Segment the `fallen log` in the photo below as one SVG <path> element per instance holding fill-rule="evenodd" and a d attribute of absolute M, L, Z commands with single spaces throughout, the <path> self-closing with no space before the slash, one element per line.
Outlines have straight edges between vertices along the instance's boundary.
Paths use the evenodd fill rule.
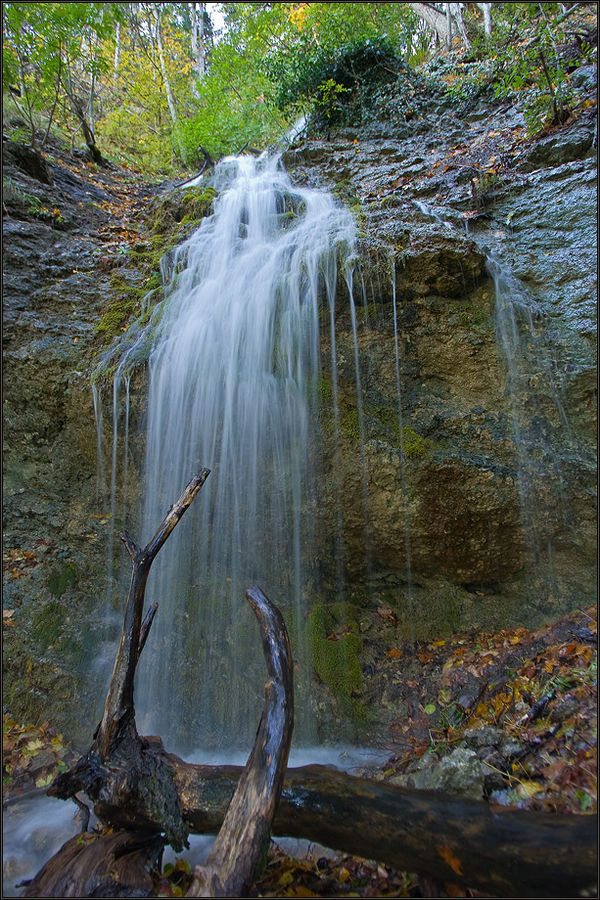
<path fill-rule="evenodd" d="M 434 792 L 411 790 L 348 775 L 331 767 L 315 765 L 287 770 L 273 829 L 273 835 L 304 838 L 344 852 L 379 861 L 394 868 L 473 888 L 500 897 L 573 897 L 594 886 L 597 880 L 597 821 L 594 815 L 560 815 L 494 808 L 483 802 L 459 799 Z M 240 767 L 191 765 L 172 755 L 171 762 L 183 816 L 191 832 L 210 833 L 217 831 L 241 771 Z"/>
<path fill-rule="evenodd" d="M 190 833 L 220 833 L 204 867 L 196 867 L 190 896 L 243 896 L 266 849 L 269 833 L 303 838 L 441 881 L 451 881 L 500 897 L 575 897 L 595 883 L 597 868 L 597 823 L 594 816 L 568 816 L 493 809 L 483 802 L 460 800 L 433 793 L 404 789 L 348 775 L 328 767 L 311 766 L 285 771 L 292 728 L 292 682 L 289 644 L 281 616 L 257 587 L 246 594 L 259 620 L 269 679 L 265 687 L 265 706 L 254 747 L 246 768 L 194 766 L 165 751 L 160 738 L 144 738 L 137 735 L 133 697 L 134 675 L 156 608 L 142 616 L 145 586 L 152 560 L 198 492 L 209 472 L 203 469 L 169 511 L 152 541 L 141 551 L 127 534 L 121 535 L 132 560 L 132 575 L 121 638 L 102 719 L 89 752 L 68 772 L 56 778 L 47 794 L 67 799 L 86 792 L 100 821 L 121 830 L 112 842 L 108 839 L 83 852 L 81 837 L 67 843 L 28 887 L 28 897 L 90 896 L 109 889 L 111 896 L 145 896 L 148 877 L 136 874 L 167 840 L 178 851 Z M 129 861 L 115 869 L 117 856 Z"/>

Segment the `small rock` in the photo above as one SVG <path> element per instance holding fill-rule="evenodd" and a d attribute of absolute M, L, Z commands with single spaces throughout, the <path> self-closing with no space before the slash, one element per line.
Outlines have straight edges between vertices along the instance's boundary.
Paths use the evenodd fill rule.
<path fill-rule="evenodd" d="M 412 774 L 407 781 L 407 785 L 420 789 L 440 791 L 451 794 L 455 794 L 474 799 L 483 799 L 484 775 L 482 764 L 473 750 L 458 748 L 445 757 L 432 767 Z"/>
<path fill-rule="evenodd" d="M 488 747 L 493 747 L 498 746 L 501 742 L 504 734 L 502 729 L 491 726 L 486 726 L 481 728 L 466 730 L 464 734 L 465 740 L 470 748 L 478 749 Z"/>

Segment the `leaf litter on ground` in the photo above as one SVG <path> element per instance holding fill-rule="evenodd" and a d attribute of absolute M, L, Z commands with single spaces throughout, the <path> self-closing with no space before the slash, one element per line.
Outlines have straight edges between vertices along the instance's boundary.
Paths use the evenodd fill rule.
<path fill-rule="evenodd" d="M 391 724 L 391 756 L 382 768 L 361 773 L 384 781 L 417 767 L 425 753 L 434 751 L 439 759 L 459 746 L 481 743 L 482 734 L 494 742 L 482 754 L 486 772 L 484 800 L 494 807 L 511 807 L 555 813 L 590 814 L 597 811 L 597 617 L 595 607 L 573 611 L 552 625 L 536 629 L 517 627 L 496 633 L 462 634 L 384 653 L 385 665 L 403 667 L 412 654 L 411 679 L 405 678 L 408 690 L 418 692 L 419 702 L 414 704 L 415 715 L 407 717 L 405 732 Z M 394 870 L 374 860 L 364 860 L 310 844 L 302 859 L 290 855 L 277 842 L 272 840 L 267 865 L 249 892 L 250 897 L 486 897 L 491 896 L 451 883 L 440 884 L 423 876 Z M 394 735 L 401 737 L 395 748 Z"/>

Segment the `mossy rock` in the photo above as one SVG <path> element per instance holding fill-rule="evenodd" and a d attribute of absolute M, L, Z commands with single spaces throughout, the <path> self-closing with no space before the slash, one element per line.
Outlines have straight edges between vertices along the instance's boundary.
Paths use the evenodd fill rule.
<path fill-rule="evenodd" d="M 70 563 L 60 569 L 54 570 L 49 576 L 47 580 L 47 586 L 52 596 L 58 599 L 62 596 L 69 587 L 73 587 L 77 586 L 78 576 L 77 568 L 74 564 Z"/>
<path fill-rule="evenodd" d="M 212 213 L 213 203 L 217 195 L 216 190 L 211 186 L 201 186 L 179 190 L 172 192 L 156 200 L 152 205 L 149 215 L 149 228 L 153 234 L 170 235 L 182 223 L 198 222 Z"/>
<path fill-rule="evenodd" d="M 392 443 L 401 448 L 406 459 L 415 460 L 427 458 L 436 448 L 436 444 L 431 439 L 423 437 L 409 427 L 400 425 L 397 410 L 382 406 L 373 406 L 366 404 L 363 409 L 364 433 L 361 427 L 359 411 L 355 403 L 347 398 L 341 396 L 338 400 L 339 416 L 339 425 L 341 436 L 355 442 L 374 438 L 383 440 L 387 443 Z M 334 432 L 335 417 L 331 415 L 333 396 L 331 384 L 327 379 L 322 378 L 319 385 L 321 427 L 325 437 L 332 437 Z"/>
<path fill-rule="evenodd" d="M 323 605 L 319 604 L 312 609 L 307 618 L 306 626 L 309 645 L 316 674 L 328 689 L 335 701 L 341 714 L 359 724 L 365 724 L 368 718 L 366 708 L 363 701 L 363 679 L 359 656 L 361 649 L 361 641 L 356 623 L 351 621 L 344 623 Z"/>

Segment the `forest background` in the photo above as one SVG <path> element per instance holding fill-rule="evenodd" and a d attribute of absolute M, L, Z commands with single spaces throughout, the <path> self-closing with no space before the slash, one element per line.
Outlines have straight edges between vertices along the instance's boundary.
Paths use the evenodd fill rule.
<path fill-rule="evenodd" d="M 171 177 L 240 150 L 261 150 L 277 142 L 299 118 L 311 113 L 317 126 L 364 124 L 390 86 L 390 74 L 403 67 L 416 68 L 463 101 L 483 92 L 517 101 L 525 113 L 530 134 L 565 120 L 582 101 L 572 84 L 573 55 L 563 53 L 566 44 L 578 42 L 577 65 L 585 65 L 593 51 L 586 32 L 574 28 L 574 13 L 590 15 L 595 3 L 286 3 L 245 2 L 117 3 L 37 3 L 3 3 L 3 60 L 4 116 L 13 125 L 11 136 L 41 149 L 55 133 L 73 146 L 85 144 L 97 164 L 107 159 L 157 177 Z"/>

